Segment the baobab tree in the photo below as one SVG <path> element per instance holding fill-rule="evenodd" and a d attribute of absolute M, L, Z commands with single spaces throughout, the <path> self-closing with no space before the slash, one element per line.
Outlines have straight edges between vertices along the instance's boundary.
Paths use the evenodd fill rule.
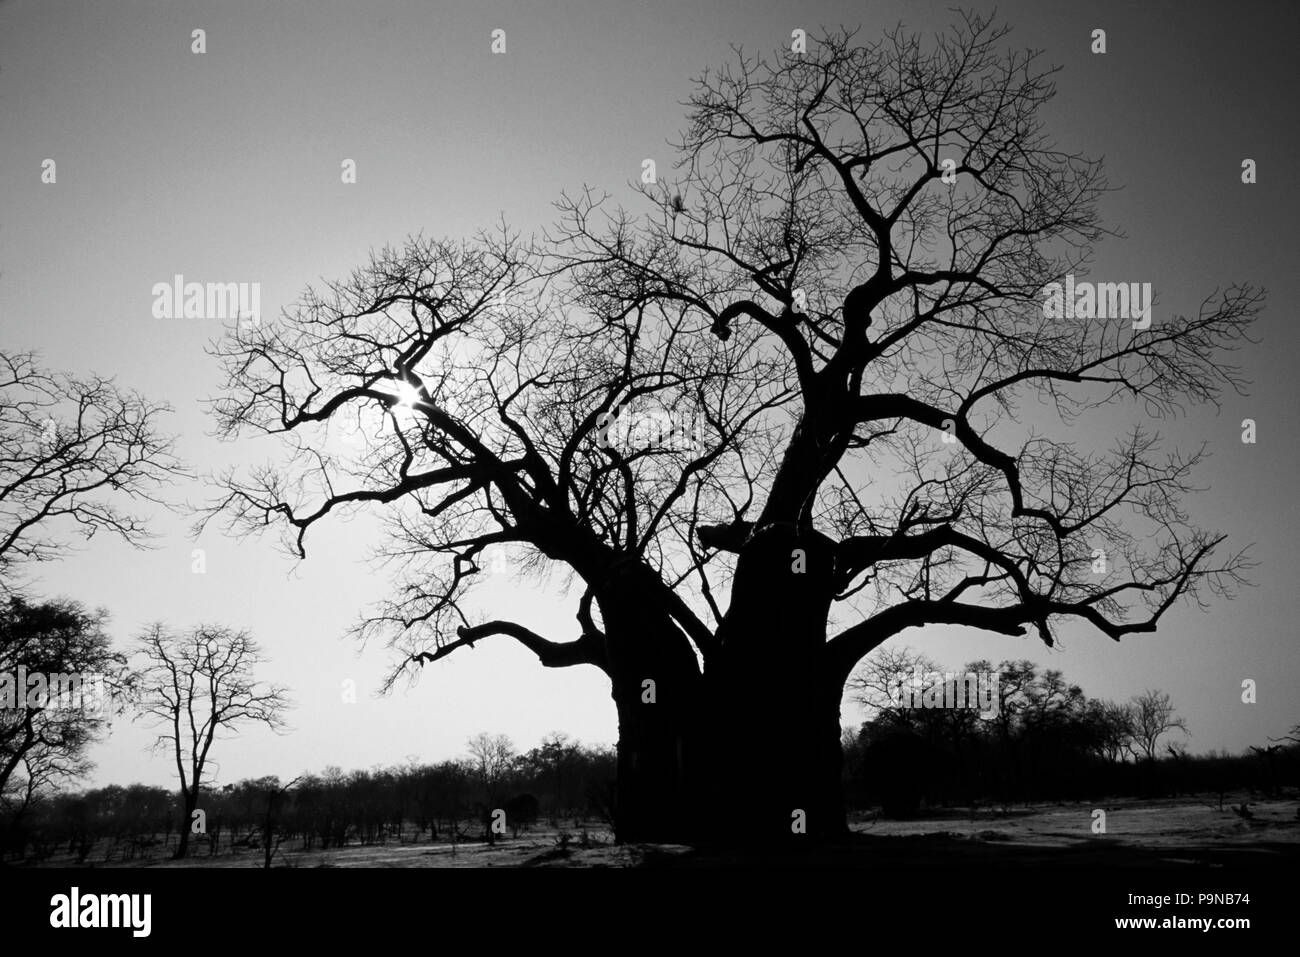
<path fill-rule="evenodd" d="M 280 434 L 285 458 L 258 470 L 220 475 L 221 498 L 211 508 L 242 532 L 278 525 L 301 556 L 311 527 L 328 516 L 376 505 L 388 519 L 404 569 L 391 601 L 359 627 L 386 633 L 406 664 L 427 665 L 494 635 L 511 636 L 549 667 L 594 666 L 608 674 L 620 721 L 618 835 L 631 840 L 737 833 L 842 833 L 839 700 L 856 663 L 905 629 L 941 624 L 1054 642 L 1061 623 L 1074 619 L 1112 639 L 1152 632 L 1174 603 L 1230 594 L 1250 563 L 1240 551 L 1224 554 L 1224 535 L 1195 527 L 1179 505 L 1204 450 L 1165 451 L 1145 420 L 1244 387 L 1228 358 L 1248 338 L 1262 295 L 1248 286 L 1210 295 L 1195 316 L 1160 315 L 1144 328 L 1081 311 L 1073 319 L 1045 318 L 1043 288 L 1085 270 L 1091 246 L 1105 235 L 1095 207 L 1106 186 L 1099 163 L 1057 147 L 1042 128 L 1055 74 L 1031 51 L 1003 49 L 1007 29 L 969 15 L 932 42 L 896 29 L 873 43 L 832 31 L 802 54 L 746 57 L 697 81 L 674 180 L 640 185 L 646 212 L 631 214 L 589 188 L 561 200 L 558 224 L 540 241 L 524 245 L 505 228 L 462 244 L 420 238 L 377 254 L 347 280 L 307 294 L 276 323 L 231 331 L 216 347 L 230 383 L 214 410 L 225 435 Z M 555 641 L 514 620 L 478 620 L 465 600 L 491 552 L 510 548 L 523 569 L 567 568 L 577 583 L 577 638 Z M 1108 448 L 1091 448 L 1078 419 L 1118 408 L 1142 419 Z M 728 789 L 760 766 L 768 776 L 763 794 L 731 801 Z M 743 714 L 749 734 L 730 733 Z"/>
<path fill-rule="evenodd" d="M 137 653 L 142 660 L 138 672 L 141 718 L 161 727 L 154 746 L 174 758 L 179 781 L 182 812 L 179 843 L 174 857 L 183 858 L 188 850 L 191 829 L 213 743 L 219 733 L 233 733 L 243 726 L 260 723 L 278 732 L 284 728 L 284 714 L 289 705 L 286 689 L 257 680 L 254 669 L 265 660 L 249 633 L 220 626 L 199 625 L 180 634 L 156 623 L 141 636 Z"/>

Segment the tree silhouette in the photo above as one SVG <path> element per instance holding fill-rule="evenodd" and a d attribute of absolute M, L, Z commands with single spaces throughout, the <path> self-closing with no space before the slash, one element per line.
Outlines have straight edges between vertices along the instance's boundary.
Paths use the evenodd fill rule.
<path fill-rule="evenodd" d="M 467 742 L 470 766 L 482 791 L 483 797 L 490 803 L 498 801 L 501 797 L 501 791 L 507 777 L 515 762 L 516 754 L 509 737 L 504 735 L 492 735 L 481 731 Z"/>
<path fill-rule="evenodd" d="M 126 510 L 127 502 L 159 503 L 157 490 L 183 472 L 173 454 L 172 440 L 158 431 L 158 421 L 169 410 L 98 376 L 78 377 L 43 369 L 34 353 L 0 351 L 0 591 L 11 592 L 18 569 L 23 563 L 48 561 L 58 557 L 65 531 L 89 538 L 98 531 L 108 531 L 135 545 L 147 544 L 148 533 L 142 518 Z"/>
<path fill-rule="evenodd" d="M 15 826 L 40 788 L 75 778 L 90 767 L 85 750 L 106 730 L 134 684 L 123 656 L 113 651 L 105 628 L 107 613 L 102 610 L 90 611 L 73 601 L 59 600 L 34 603 L 12 595 L 0 608 L 0 807 L 9 826 Z"/>
<path fill-rule="evenodd" d="M 939 665 L 929 657 L 907 648 L 879 648 L 865 659 L 850 678 L 847 687 L 854 701 L 870 713 L 880 714 L 898 706 L 902 690 L 911 690 L 918 674 L 924 688 L 927 674 L 943 671 Z"/>
<path fill-rule="evenodd" d="M 229 732 L 249 723 L 261 723 L 279 732 L 284 726 L 283 715 L 289 704 L 284 688 L 257 681 L 253 670 L 264 660 L 257 645 L 246 632 L 215 626 L 199 626 L 178 634 L 157 623 L 141 637 L 138 650 L 143 662 L 139 672 L 142 717 L 161 728 L 154 746 L 173 756 L 179 780 L 182 813 L 176 858 L 183 858 L 188 850 L 193 815 L 196 810 L 213 742 L 220 731 Z"/>
<path fill-rule="evenodd" d="M 608 674 L 619 717 L 619 838 L 791 834 L 792 815 L 803 810 L 809 833 L 843 832 L 839 706 L 847 678 L 861 658 L 909 627 L 953 625 L 1052 642 L 1061 622 L 1075 618 L 1113 639 L 1151 632 L 1175 601 L 1230 594 L 1250 563 L 1240 553 L 1221 555 L 1224 536 L 1193 526 L 1180 505 L 1205 450 L 1162 452 L 1158 436 L 1143 424 L 1093 450 L 1075 420 L 1113 408 L 1155 418 L 1243 386 L 1227 357 L 1248 338 L 1262 294 L 1238 285 L 1207 297 L 1196 316 L 1159 315 L 1146 329 L 1104 318 L 1045 319 L 1041 290 L 1085 268 L 1102 229 L 1095 204 L 1106 188 L 1099 163 L 1059 148 L 1045 135 L 1039 111 L 1053 96 L 1053 74 L 1032 51 L 1002 50 L 1007 30 L 971 15 L 931 42 L 897 29 L 872 43 L 831 31 L 805 55 L 747 56 L 697 81 L 675 181 L 642 185 L 649 212 L 635 217 L 588 188 L 561 201 L 559 222 L 541 241 L 525 244 L 504 228 L 461 244 L 419 238 L 376 255 L 347 281 L 308 293 L 276 323 L 231 331 L 217 347 L 229 384 L 214 408 L 223 434 L 282 434 L 284 460 L 218 479 L 224 495 L 211 508 L 241 532 L 279 525 L 299 556 L 316 521 L 368 505 L 382 506 L 403 568 L 391 601 L 359 629 L 387 636 L 409 664 L 428 664 L 495 634 L 513 637 L 549 668 L 591 664 Z M 486 555 L 508 548 L 524 572 L 565 567 L 580 585 L 577 638 L 557 642 L 514 620 L 473 621 L 464 601 Z M 768 775 L 761 793 L 738 803 L 729 792 L 758 766 Z"/>
<path fill-rule="evenodd" d="M 1095 734 L 1096 751 L 1107 760 L 1113 762 L 1123 762 L 1126 756 L 1132 752 L 1135 741 L 1134 712 L 1132 705 L 1100 700 L 1089 701 L 1089 713 Z"/>
<path fill-rule="evenodd" d="M 1157 753 L 1159 741 L 1166 733 L 1177 730 L 1188 734 L 1186 720 L 1178 716 L 1168 693 L 1152 689 L 1148 689 L 1131 701 L 1130 708 L 1133 741 L 1142 749 L 1143 754 L 1148 761 L 1153 761 Z"/>

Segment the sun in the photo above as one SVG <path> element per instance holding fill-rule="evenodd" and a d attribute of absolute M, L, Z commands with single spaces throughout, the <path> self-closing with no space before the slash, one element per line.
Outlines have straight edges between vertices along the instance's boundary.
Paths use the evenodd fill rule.
<path fill-rule="evenodd" d="M 393 408 L 397 409 L 412 410 L 423 403 L 422 393 L 423 383 L 419 377 L 408 373 L 401 378 L 402 373 L 394 373 L 393 377 L 383 387 L 394 399 Z"/>
<path fill-rule="evenodd" d="M 421 402 L 420 388 L 408 382 L 399 380 L 396 384 L 397 405 L 402 408 L 412 409 Z"/>

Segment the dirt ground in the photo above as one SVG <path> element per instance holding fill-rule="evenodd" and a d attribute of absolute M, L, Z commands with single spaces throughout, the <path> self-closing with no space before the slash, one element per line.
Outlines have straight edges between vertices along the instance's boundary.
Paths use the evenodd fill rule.
<path fill-rule="evenodd" d="M 568 845 L 561 848 L 558 828 L 540 825 L 490 846 L 483 843 L 440 844 L 409 843 L 279 852 L 275 867 L 511 868 L 552 867 L 568 868 L 786 866 L 873 867 L 1076 864 L 1080 866 L 1166 866 L 1171 865 L 1294 866 L 1300 858 L 1300 801 L 1230 798 L 1219 811 L 1217 796 L 1153 801 L 1123 800 L 1094 804 L 1073 803 L 939 811 L 901 822 L 864 816 L 852 822 L 850 840 L 788 853 L 724 851 L 675 845 L 615 845 L 609 830 L 590 825 L 585 842 L 571 830 Z M 129 863 L 117 866 L 232 868 L 261 867 L 261 854 L 251 849 L 238 855 Z M 1248 818 L 1232 809 L 1249 799 Z M 1104 812 L 1104 833 L 1100 832 L 1099 810 Z"/>

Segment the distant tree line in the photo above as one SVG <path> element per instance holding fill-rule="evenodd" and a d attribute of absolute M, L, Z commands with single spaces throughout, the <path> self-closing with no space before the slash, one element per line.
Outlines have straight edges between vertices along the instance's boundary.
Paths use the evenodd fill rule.
<path fill-rule="evenodd" d="M 349 772 L 333 767 L 283 783 L 273 776 L 204 789 L 195 809 L 203 812 L 203 833 L 189 834 L 189 853 L 205 855 L 251 854 L 271 866 L 284 860 L 281 850 L 311 850 L 384 843 L 490 841 L 500 836 L 491 829 L 492 811 L 503 811 L 502 821 L 514 836 L 540 821 L 563 829 L 612 824 L 616 758 L 613 748 L 587 746 L 554 732 L 537 747 L 519 754 L 506 736 L 479 734 L 470 740 L 466 757 L 432 764 L 417 763 Z M 180 840 L 181 796 L 176 791 L 136 783 L 126 787 L 114 785 L 77 792 L 39 793 L 28 803 L 20 820 L 0 818 L 1 851 L 8 862 L 120 863 L 173 853 Z"/>
<path fill-rule="evenodd" d="M 882 649 L 866 660 L 850 682 L 851 691 L 872 716 L 856 733 L 847 729 L 844 736 L 846 796 L 852 809 L 880 808 L 887 816 L 907 816 L 927 807 L 1015 802 L 1080 800 L 1119 795 L 1150 797 L 1197 793 L 1224 794 L 1245 789 L 1275 796 L 1284 788 L 1300 786 L 1300 734 L 1292 734 L 1234 757 L 1225 753 L 1191 756 L 1186 749 L 1187 728 L 1167 693 L 1152 688 L 1124 703 L 1088 697 L 1078 685 L 1068 683 L 1059 670 L 1041 668 L 1030 661 L 975 661 L 951 672 L 911 650 Z M 980 692 L 952 707 L 952 686 L 967 676 L 965 692 L 981 680 Z M 947 706 L 928 707 L 921 695 L 929 691 L 931 705 L 943 701 L 944 685 L 949 685 Z"/>

